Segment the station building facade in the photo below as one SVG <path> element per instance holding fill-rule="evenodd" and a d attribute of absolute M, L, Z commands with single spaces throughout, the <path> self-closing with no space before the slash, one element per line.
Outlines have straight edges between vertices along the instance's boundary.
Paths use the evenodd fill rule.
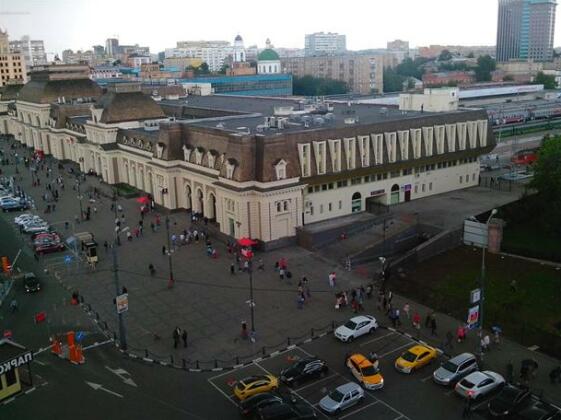
<path fill-rule="evenodd" d="M 60 159 L 76 162 L 84 172 L 94 171 L 108 184 L 125 183 L 152 195 L 157 204 L 171 210 L 186 210 L 203 214 L 218 225 L 221 232 L 236 238 L 246 236 L 270 243 L 295 236 L 297 227 L 307 224 L 477 185 L 479 176 L 478 157 L 494 148 L 494 138 L 484 110 L 451 110 L 446 112 L 406 111 L 373 105 L 218 95 L 198 96 L 156 102 L 133 85 L 118 84 L 103 91 L 76 66 L 58 66 L 37 71 L 15 97 L 0 98 L 0 131 L 30 147 Z"/>

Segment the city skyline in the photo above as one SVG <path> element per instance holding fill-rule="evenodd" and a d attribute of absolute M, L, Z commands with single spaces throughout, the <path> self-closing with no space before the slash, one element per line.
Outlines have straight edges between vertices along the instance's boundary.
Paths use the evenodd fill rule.
<path fill-rule="evenodd" d="M 101 0 L 94 4 L 84 1 L 55 0 L 47 2 L 35 0 L 23 0 L 9 6 L 5 0 L 0 5 L 0 12 L 3 16 L 0 27 L 9 31 L 10 39 L 18 39 L 25 34 L 34 39 L 43 39 L 48 53 L 61 53 L 63 49 L 86 50 L 97 44 L 104 45 L 106 39 L 117 36 L 122 44 L 148 45 L 153 53 L 175 46 L 176 41 L 202 39 L 223 39 L 231 42 L 237 33 L 243 36 L 246 46 L 257 44 L 262 48 L 269 37 L 276 47 L 304 48 L 304 34 L 315 32 L 338 32 L 347 36 L 347 47 L 351 50 L 386 47 L 386 42 L 396 39 L 408 40 L 412 47 L 434 44 L 447 45 L 496 45 L 498 3 L 487 0 L 472 0 L 469 8 L 461 11 L 461 19 L 457 18 L 458 8 L 450 8 L 450 2 L 443 0 L 427 0 L 423 3 L 410 0 L 399 0 L 382 5 L 366 5 L 356 2 L 355 6 L 344 9 L 320 8 L 318 2 L 298 3 L 292 0 L 286 0 L 284 8 L 275 8 L 274 13 L 264 8 L 262 3 L 251 0 L 236 3 L 218 2 L 222 13 L 216 15 L 204 4 L 177 4 L 169 0 L 161 0 L 159 9 L 135 7 L 131 2 L 112 2 Z M 555 45 L 561 45 L 561 32 L 555 36 Z M 476 25 L 477 33 L 471 30 Z M 288 26 L 295 30 L 286 31 Z"/>

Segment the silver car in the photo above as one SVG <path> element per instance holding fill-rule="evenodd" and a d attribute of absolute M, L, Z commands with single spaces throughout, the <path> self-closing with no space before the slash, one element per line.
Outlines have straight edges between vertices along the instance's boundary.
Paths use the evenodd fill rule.
<path fill-rule="evenodd" d="M 354 382 L 350 382 L 338 387 L 320 400 L 319 405 L 322 410 L 330 414 L 337 413 L 354 405 L 362 401 L 364 397 L 364 391 L 361 386 Z"/>
<path fill-rule="evenodd" d="M 476 357 L 470 353 L 463 353 L 458 355 L 443 363 L 440 368 L 434 371 L 433 378 L 436 383 L 447 386 L 455 384 L 457 382 L 465 376 L 478 369 Z"/>
<path fill-rule="evenodd" d="M 477 371 L 470 374 L 457 383 L 455 389 L 458 394 L 465 398 L 476 400 L 483 396 L 504 385 L 505 381 L 504 377 L 497 373 L 492 371 Z"/>

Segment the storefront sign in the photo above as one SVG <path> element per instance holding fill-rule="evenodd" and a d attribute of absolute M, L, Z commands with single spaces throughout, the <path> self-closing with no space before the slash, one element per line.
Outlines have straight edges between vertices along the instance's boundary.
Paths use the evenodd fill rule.
<path fill-rule="evenodd" d="M 22 365 L 29 363 L 33 360 L 33 352 L 29 351 L 4 362 L 0 363 L 0 375 L 4 374 L 12 369 L 17 368 Z"/>
<path fill-rule="evenodd" d="M 376 190 L 371 192 L 370 195 L 371 196 L 377 196 L 384 195 L 385 193 L 385 189 L 380 189 L 382 190 Z"/>
<path fill-rule="evenodd" d="M 478 327 L 479 323 L 479 317 L 480 313 L 479 309 L 479 305 L 475 305 L 469 309 L 468 316 L 467 324 L 469 329 L 473 329 Z"/>
<path fill-rule="evenodd" d="M 407 184 L 403 186 L 402 185 L 402 190 L 405 191 L 411 191 L 412 187 L 412 185 L 411 184 Z"/>

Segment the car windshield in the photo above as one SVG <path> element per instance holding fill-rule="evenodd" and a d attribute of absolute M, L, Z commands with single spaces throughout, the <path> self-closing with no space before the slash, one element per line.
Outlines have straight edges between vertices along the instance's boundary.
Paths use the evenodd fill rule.
<path fill-rule="evenodd" d="M 338 402 L 342 401 L 343 397 L 344 399 L 344 394 L 343 394 L 339 391 L 336 389 L 329 394 L 329 396 L 330 398 L 335 401 Z"/>
<path fill-rule="evenodd" d="M 366 377 L 375 375 L 380 371 L 372 365 L 361 369 L 362 375 Z"/>
<path fill-rule="evenodd" d="M 442 366 L 445 370 L 452 372 L 456 372 L 458 367 L 457 365 L 450 361 L 446 361 Z"/>
<path fill-rule="evenodd" d="M 401 358 L 408 362 L 413 362 L 417 359 L 417 355 L 409 351 L 406 352 L 402 354 Z"/>
<path fill-rule="evenodd" d="M 348 321 L 345 325 L 346 328 L 353 330 L 355 330 L 355 329 L 357 325 L 356 323 L 350 320 L 351 321 Z"/>

